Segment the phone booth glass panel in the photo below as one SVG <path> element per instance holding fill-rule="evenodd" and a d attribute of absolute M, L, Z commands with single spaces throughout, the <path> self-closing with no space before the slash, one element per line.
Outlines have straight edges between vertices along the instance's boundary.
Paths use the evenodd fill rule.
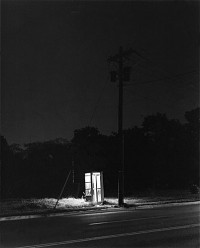
<path fill-rule="evenodd" d="M 86 173 L 85 176 L 85 193 L 86 199 L 89 198 L 91 198 L 91 174 L 90 173 Z"/>

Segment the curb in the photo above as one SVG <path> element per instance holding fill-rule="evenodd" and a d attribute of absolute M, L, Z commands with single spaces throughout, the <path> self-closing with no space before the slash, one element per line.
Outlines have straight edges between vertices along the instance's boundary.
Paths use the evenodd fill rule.
<path fill-rule="evenodd" d="M 63 213 L 67 213 L 83 211 L 98 210 L 110 208 L 110 207 L 103 206 L 99 207 L 94 206 L 94 207 L 76 208 L 58 209 L 52 209 L 37 211 L 29 211 L 21 213 L 12 213 L 0 214 L 0 220 L 3 217 L 16 217 L 33 215 L 37 215 L 46 216 L 50 214 Z"/>
<path fill-rule="evenodd" d="M 181 201 L 171 201 L 167 202 L 157 203 L 147 204 L 149 203 L 142 204 L 138 206 L 138 209 L 153 208 L 158 207 L 162 207 L 177 206 L 189 205 L 200 204 L 200 201 L 198 200 L 189 200 L 183 201 L 183 200 Z"/>

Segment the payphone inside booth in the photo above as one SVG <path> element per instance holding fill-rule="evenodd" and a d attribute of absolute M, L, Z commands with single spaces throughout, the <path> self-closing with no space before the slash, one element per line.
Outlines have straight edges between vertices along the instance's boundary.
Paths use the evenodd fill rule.
<path fill-rule="evenodd" d="M 85 173 L 85 193 L 86 201 L 90 201 L 97 204 L 99 203 L 103 203 L 104 199 L 103 179 L 103 173 L 101 172 L 92 172 L 88 173 Z"/>

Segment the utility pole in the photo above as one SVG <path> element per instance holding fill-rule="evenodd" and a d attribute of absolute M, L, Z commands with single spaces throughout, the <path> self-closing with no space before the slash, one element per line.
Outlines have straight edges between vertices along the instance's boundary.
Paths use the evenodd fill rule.
<path fill-rule="evenodd" d="M 124 162 L 123 143 L 123 73 L 123 49 L 121 46 L 119 49 L 119 62 L 118 60 L 119 66 L 119 70 L 118 74 L 119 80 L 119 94 L 118 113 L 118 129 L 119 143 L 120 167 L 118 177 L 118 205 L 121 206 L 124 204 Z"/>
<path fill-rule="evenodd" d="M 74 185 L 74 180 L 75 182 L 74 177 L 74 158 L 72 158 L 72 181 Z"/>
<path fill-rule="evenodd" d="M 117 55 L 113 56 L 108 59 L 109 62 L 116 62 L 118 65 L 118 71 L 111 71 L 111 80 L 112 82 L 116 82 L 118 78 L 119 85 L 119 89 L 118 110 L 118 128 L 119 148 L 119 160 L 118 181 L 118 205 L 123 207 L 124 203 L 124 149 L 123 128 L 123 81 L 129 81 L 130 77 L 130 67 L 124 67 L 124 59 L 126 59 L 131 54 L 132 50 L 123 51 L 122 47 L 119 48 L 119 52 Z"/>

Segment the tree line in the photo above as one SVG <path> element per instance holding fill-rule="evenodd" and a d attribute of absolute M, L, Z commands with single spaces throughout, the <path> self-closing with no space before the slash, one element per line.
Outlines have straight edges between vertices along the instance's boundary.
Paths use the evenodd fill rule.
<path fill-rule="evenodd" d="M 50 197 L 57 197 L 64 183 L 69 171 L 73 171 L 66 186 L 63 196 L 68 196 L 81 197 L 84 190 L 84 173 L 92 171 L 103 171 L 104 177 L 104 181 L 105 195 L 117 195 L 118 170 L 120 170 L 119 159 L 119 144 L 117 132 L 109 135 L 104 135 L 99 132 L 98 128 L 90 126 L 75 130 L 73 138 L 69 141 L 63 138 L 42 142 L 35 142 L 22 145 L 16 144 L 8 145 L 5 137 L 1 135 L 1 190 L 2 198 Z M 185 112 L 185 124 L 175 119 L 170 119 L 164 114 L 158 113 L 145 117 L 141 126 L 137 126 L 124 130 L 124 149 L 125 171 L 125 194 L 130 195 L 137 190 L 162 189 L 183 189 L 188 188 L 193 184 L 199 185 L 199 107 L 190 111 Z"/>

